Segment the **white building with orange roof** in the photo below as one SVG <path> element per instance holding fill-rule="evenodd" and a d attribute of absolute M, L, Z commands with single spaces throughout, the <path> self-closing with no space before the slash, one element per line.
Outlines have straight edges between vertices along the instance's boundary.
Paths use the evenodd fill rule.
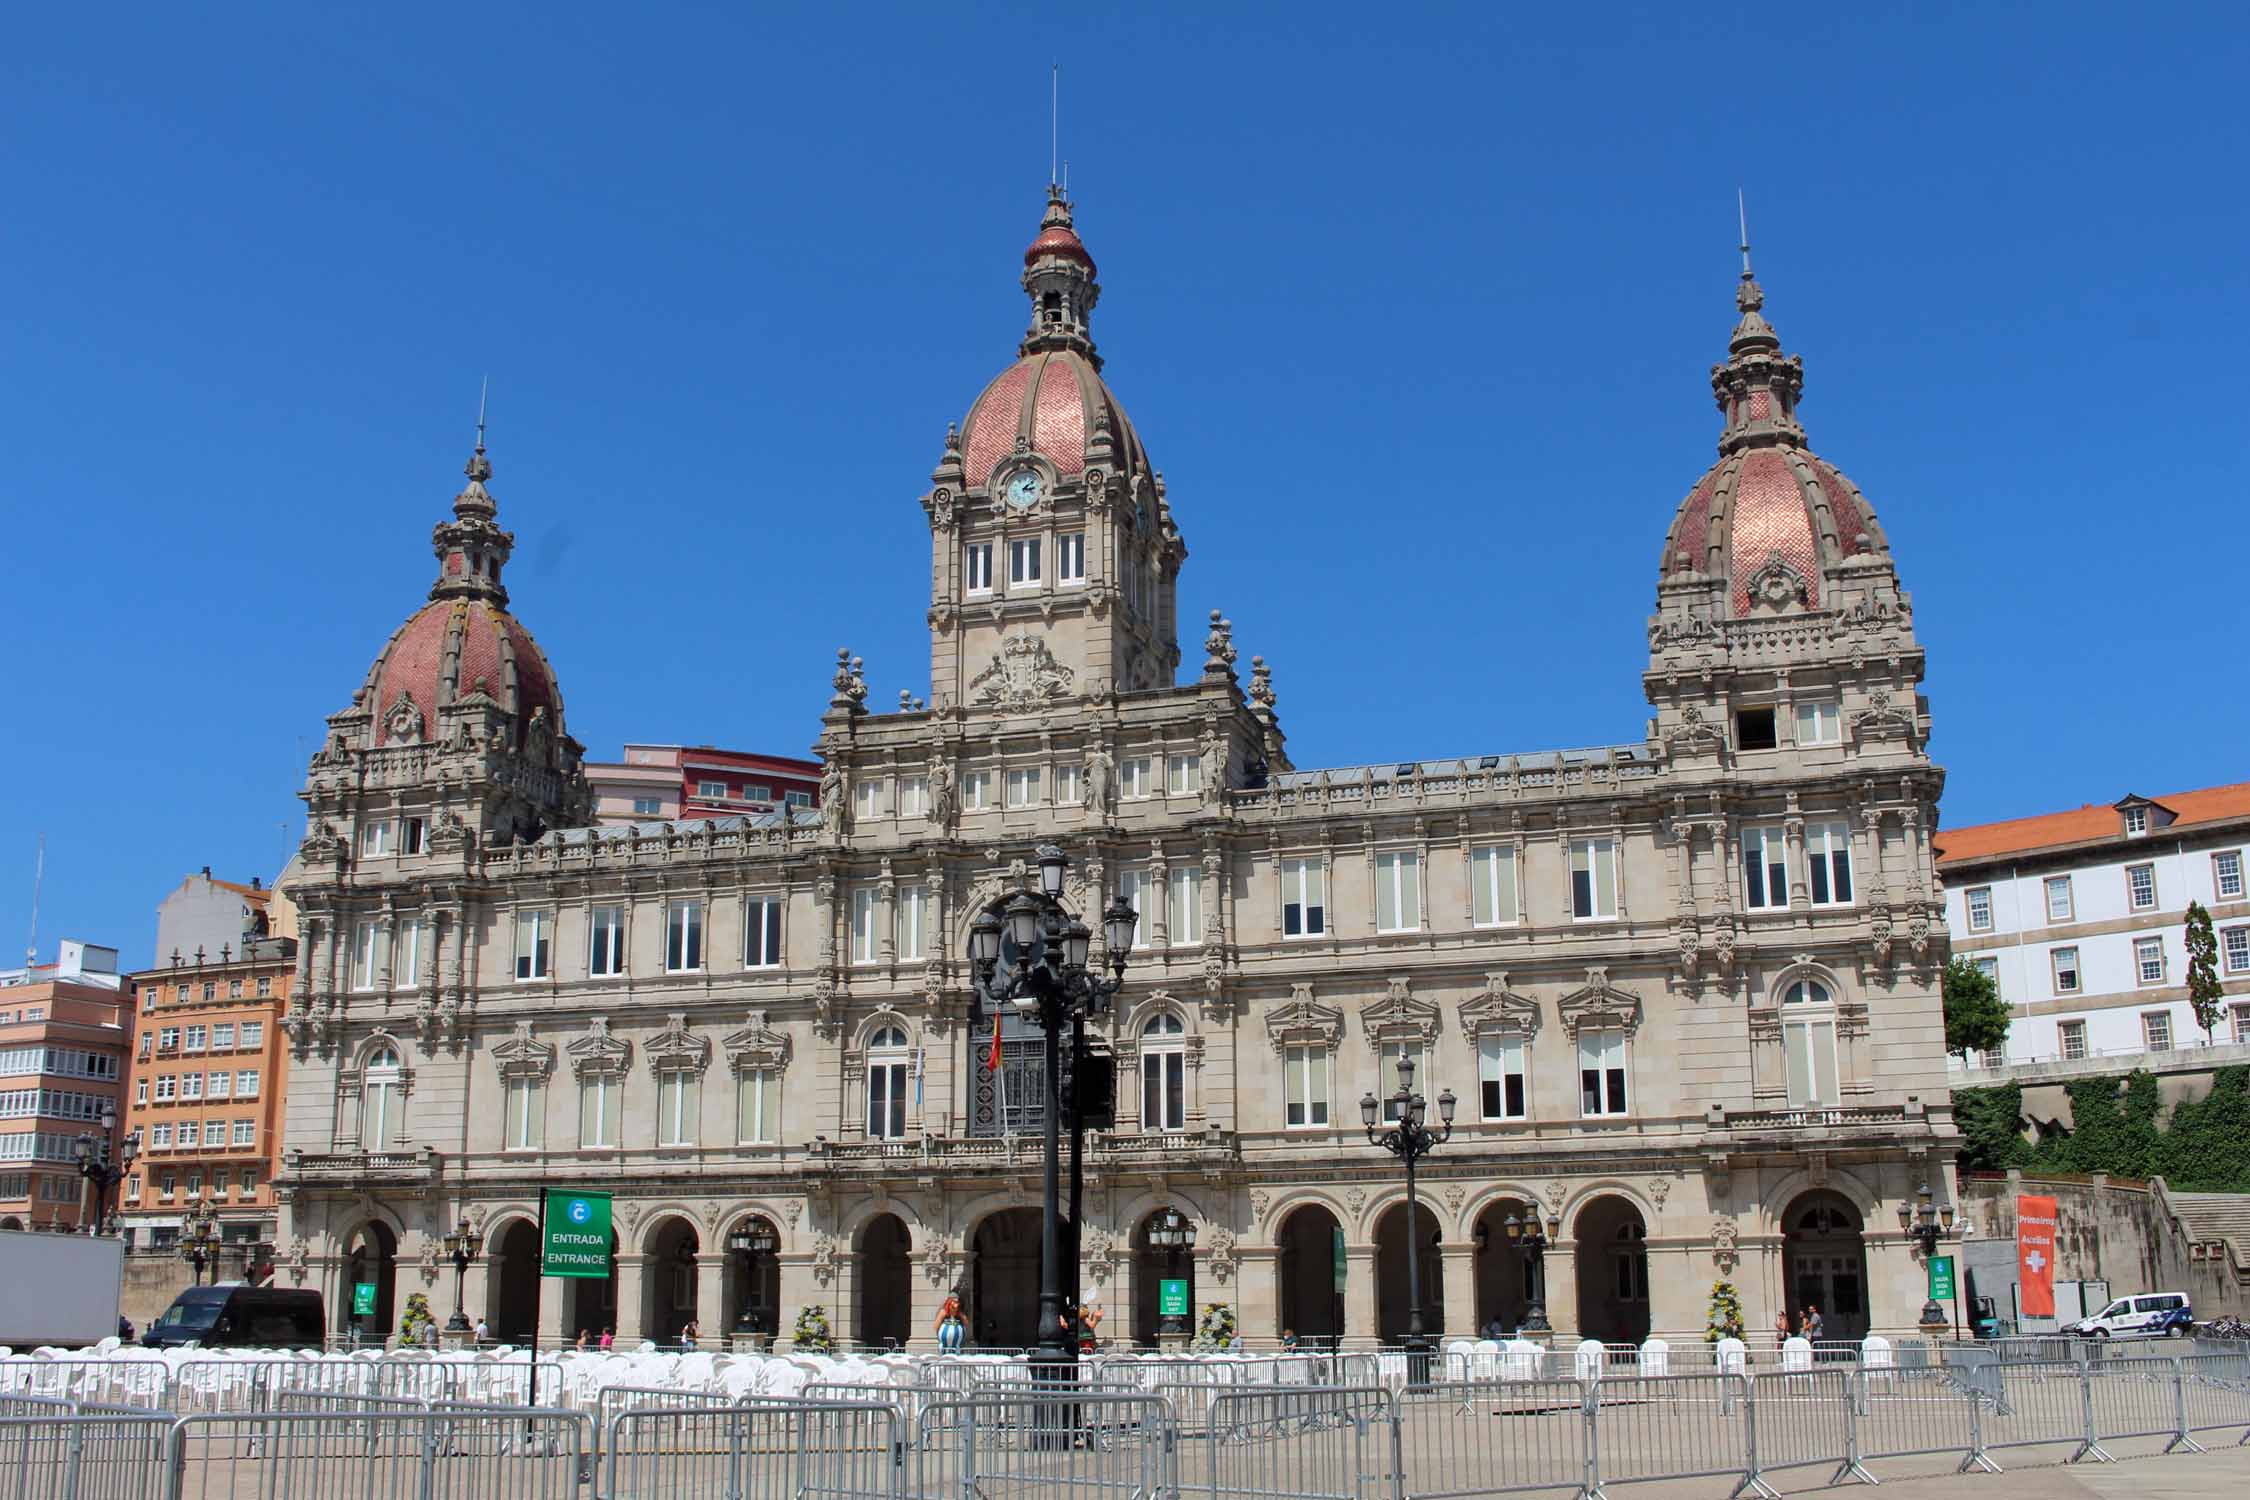
<path fill-rule="evenodd" d="M 2244 862 L 2250 847 L 2250 782 L 2153 797 L 2128 794 L 2114 803 L 1942 831 L 1936 837 L 1953 949 L 1991 974 L 2014 1013 L 2004 1057 L 1974 1059 L 1981 1066 L 2068 1062 L 2250 1043 L 2250 895 Z M 2186 991 L 2185 921 L 2191 901 L 2209 909 L 2217 932 L 2225 1014 L 2208 1037 L 2195 1021 Z"/>

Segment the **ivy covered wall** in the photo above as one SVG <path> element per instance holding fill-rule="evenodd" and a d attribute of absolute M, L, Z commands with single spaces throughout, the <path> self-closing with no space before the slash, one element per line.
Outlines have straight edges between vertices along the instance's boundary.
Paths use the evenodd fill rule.
<path fill-rule="evenodd" d="M 2018 1083 L 1953 1091 L 1954 1114 L 1965 1140 L 1958 1164 L 1966 1170 L 1997 1171 L 2013 1168 L 2035 1173 L 2105 1174 L 2139 1180 L 2162 1176 L 2176 1191 L 2250 1192 L 2250 1067 L 2232 1066 L 2215 1071 L 2208 1094 L 2163 1106 L 2156 1077 L 2145 1071 L 2078 1080 L 2065 1086 L 2072 1105 L 2073 1128 L 2029 1131 L 2022 1115 L 2022 1088 Z"/>

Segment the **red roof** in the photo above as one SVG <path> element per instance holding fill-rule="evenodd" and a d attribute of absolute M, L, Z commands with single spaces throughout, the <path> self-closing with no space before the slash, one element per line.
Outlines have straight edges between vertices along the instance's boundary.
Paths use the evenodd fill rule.
<path fill-rule="evenodd" d="M 2120 813 L 2113 804 L 2089 804 L 2066 811 L 1940 831 L 1933 839 L 1940 866 L 1980 861 L 2000 856 L 2090 844 L 2124 837 Z M 2165 831 L 2250 817 L 2250 781 L 2172 794 L 2147 799 L 2175 816 Z"/>

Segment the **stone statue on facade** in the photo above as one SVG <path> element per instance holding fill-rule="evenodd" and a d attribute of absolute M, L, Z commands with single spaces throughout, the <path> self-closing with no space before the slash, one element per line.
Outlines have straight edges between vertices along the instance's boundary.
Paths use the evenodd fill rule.
<path fill-rule="evenodd" d="M 1082 794 L 1082 804 L 1085 809 L 1097 812 L 1106 817 L 1114 813 L 1116 796 L 1114 761 L 1105 749 L 1095 746 L 1087 756 L 1085 782 Z"/>
<path fill-rule="evenodd" d="M 820 784 L 820 812 L 823 828 L 831 835 L 841 838 L 846 831 L 848 811 L 846 803 L 847 791 L 846 778 L 840 766 L 830 764 L 823 772 Z"/>
<path fill-rule="evenodd" d="M 951 828 L 957 811 L 957 798 L 951 769 L 942 763 L 933 766 L 929 778 L 929 800 L 927 816 L 930 822 L 942 828 Z"/>

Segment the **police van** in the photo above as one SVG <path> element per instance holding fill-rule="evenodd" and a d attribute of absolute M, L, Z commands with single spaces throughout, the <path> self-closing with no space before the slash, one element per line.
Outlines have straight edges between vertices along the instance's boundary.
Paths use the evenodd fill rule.
<path fill-rule="evenodd" d="M 2118 1298 L 2098 1313 L 2081 1319 L 2068 1327 L 2067 1332 L 2093 1338 L 2183 1336 L 2191 1332 L 2193 1317 L 2190 1299 L 2183 1293 L 2155 1293 Z"/>

